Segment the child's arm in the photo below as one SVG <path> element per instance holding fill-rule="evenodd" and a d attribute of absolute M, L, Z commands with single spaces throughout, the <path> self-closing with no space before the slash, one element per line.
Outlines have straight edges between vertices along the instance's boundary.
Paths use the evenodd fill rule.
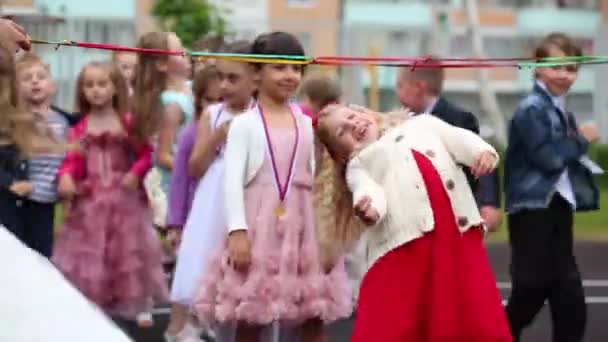
<path fill-rule="evenodd" d="M 227 226 L 229 232 L 248 229 L 245 217 L 244 189 L 247 170 L 247 157 L 248 145 L 246 121 L 239 119 L 244 119 L 244 116 L 240 116 L 234 119 L 228 133 L 224 157 L 225 161 L 224 188 L 224 204 Z"/>
<path fill-rule="evenodd" d="M 161 119 L 158 139 L 157 154 L 156 156 L 158 165 L 168 170 L 172 170 L 173 166 L 173 145 L 176 139 L 178 129 L 184 118 L 183 112 L 178 105 L 173 103 L 166 106 Z"/>
<path fill-rule="evenodd" d="M 188 164 L 188 173 L 192 178 L 199 179 L 204 175 L 214 159 L 216 155 L 216 150 L 226 139 L 229 124 L 226 123 L 215 130 L 212 130 L 210 126 L 210 113 L 205 111 L 200 119 L 198 126 L 198 130 L 195 143 L 190 156 Z"/>
<path fill-rule="evenodd" d="M 523 111 L 515 114 L 512 121 L 511 129 L 516 131 L 521 137 L 521 141 L 529 161 L 534 165 L 543 171 L 549 173 L 562 171 L 568 164 L 577 161 L 580 157 L 586 153 L 588 146 L 588 141 L 577 132 L 572 136 L 567 136 L 557 140 L 551 139 L 552 131 L 552 126 L 549 120 L 547 113 L 540 108 L 532 106 Z"/>
<path fill-rule="evenodd" d="M 86 131 L 86 124 L 82 123 L 70 128 L 68 135 L 68 150 L 60 168 L 59 167 L 57 179 L 59 180 L 58 191 L 61 196 L 67 199 L 71 199 L 76 193 L 76 188 L 74 182 L 85 177 L 85 160 L 84 160 L 79 142 Z"/>
<path fill-rule="evenodd" d="M 353 195 L 353 207 L 361 209 L 360 206 L 370 207 L 376 210 L 378 217 L 375 223 L 380 222 L 385 216 L 387 212 L 387 205 L 385 193 L 382 187 L 375 181 L 372 178 L 364 167 L 361 161 L 358 157 L 354 157 L 348 164 L 346 172 L 346 180 L 349 188 Z"/>
<path fill-rule="evenodd" d="M 183 227 L 186 221 L 189 207 L 188 203 L 190 179 L 188 176 L 188 160 L 193 148 L 195 138 L 196 124 L 192 122 L 191 126 L 187 127 L 183 134 L 178 141 L 178 146 L 175 158 L 174 167 L 170 180 L 167 223 L 168 226 L 175 228 Z"/>
<path fill-rule="evenodd" d="M 495 156 L 494 168 L 497 165 L 499 157 L 495 149 L 476 134 L 468 130 L 451 125 L 431 115 L 425 115 L 415 119 L 423 120 L 424 124 L 432 131 L 437 133 L 447 149 L 456 161 L 461 164 L 471 167 L 475 166 L 481 154 L 485 152 L 489 152 Z"/>

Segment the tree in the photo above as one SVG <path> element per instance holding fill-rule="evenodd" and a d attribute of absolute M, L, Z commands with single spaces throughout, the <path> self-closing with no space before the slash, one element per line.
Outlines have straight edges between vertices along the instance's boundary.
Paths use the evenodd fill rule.
<path fill-rule="evenodd" d="M 152 10 L 152 15 L 156 18 L 163 29 L 168 31 L 175 32 L 180 38 L 186 47 L 191 47 L 194 42 L 200 38 L 208 34 L 212 34 L 223 35 L 226 28 L 226 23 L 222 15 L 224 14 L 217 7 L 205 0 L 156 0 L 155 4 Z"/>

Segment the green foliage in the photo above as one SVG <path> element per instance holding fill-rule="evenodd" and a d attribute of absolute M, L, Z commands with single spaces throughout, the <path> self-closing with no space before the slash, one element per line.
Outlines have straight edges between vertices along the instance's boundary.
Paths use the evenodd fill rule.
<path fill-rule="evenodd" d="M 164 30 L 174 32 L 179 36 L 185 46 L 189 48 L 197 40 L 208 34 L 216 34 L 223 35 L 226 28 L 226 23 L 222 16 L 223 14 L 218 8 L 204 0 L 157 0 L 151 14 L 157 19 Z"/>
<path fill-rule="evenodd" d="M 588 153 L 591 159 L 592 159 L 606 171 L 606 173 L 602 175 L 597 177 L 600 186 L 604 189 L 608 190 L 608 144 L 593 144 L 589 149 Z"/>

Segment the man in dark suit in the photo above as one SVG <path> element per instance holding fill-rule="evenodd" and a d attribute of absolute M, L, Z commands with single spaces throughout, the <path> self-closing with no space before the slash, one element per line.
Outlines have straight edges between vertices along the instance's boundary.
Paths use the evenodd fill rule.
<path fill-rule="evenodd" d="M 444 77 L 444 68 L 420 68 L 412 70 L 411 68 L 404 68 L 400 70 L 396 85 L 398 97 L 402 105 L 418 113 L 429 113 L 452 125 L 469 130 L 479 135 L 479 124 L 477 118 L 471 113 L 455 106 L 441 96 Z M 477 200 L 481 215 L 490 231 L 498 229 L 502 221 L 502 215 L 500 211 L 500 203 L 499 178 L 497 170 L 477 180 L 465 166 L 464 170 Z"/>

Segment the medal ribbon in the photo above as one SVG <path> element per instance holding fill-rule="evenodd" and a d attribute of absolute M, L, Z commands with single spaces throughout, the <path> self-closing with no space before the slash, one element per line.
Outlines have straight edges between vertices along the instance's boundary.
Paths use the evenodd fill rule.
<path fill-rule="evenodd" d="M 269 154 L 276 185 L 279 193 L 279 198 L 281 202 L 283 202 L 288 192 L 293 176 L 293 172 L 295 165 L 300 136 L 296 118 L 292 109 L 290 108 L 291 115 L 293 120 L 295 131 L 295 141 L 291 155 L 289 168 L 285 184 L 281 184 L 275 156 L 269 131 L 262 107 L 257 105 L 263 125 Z"/>

